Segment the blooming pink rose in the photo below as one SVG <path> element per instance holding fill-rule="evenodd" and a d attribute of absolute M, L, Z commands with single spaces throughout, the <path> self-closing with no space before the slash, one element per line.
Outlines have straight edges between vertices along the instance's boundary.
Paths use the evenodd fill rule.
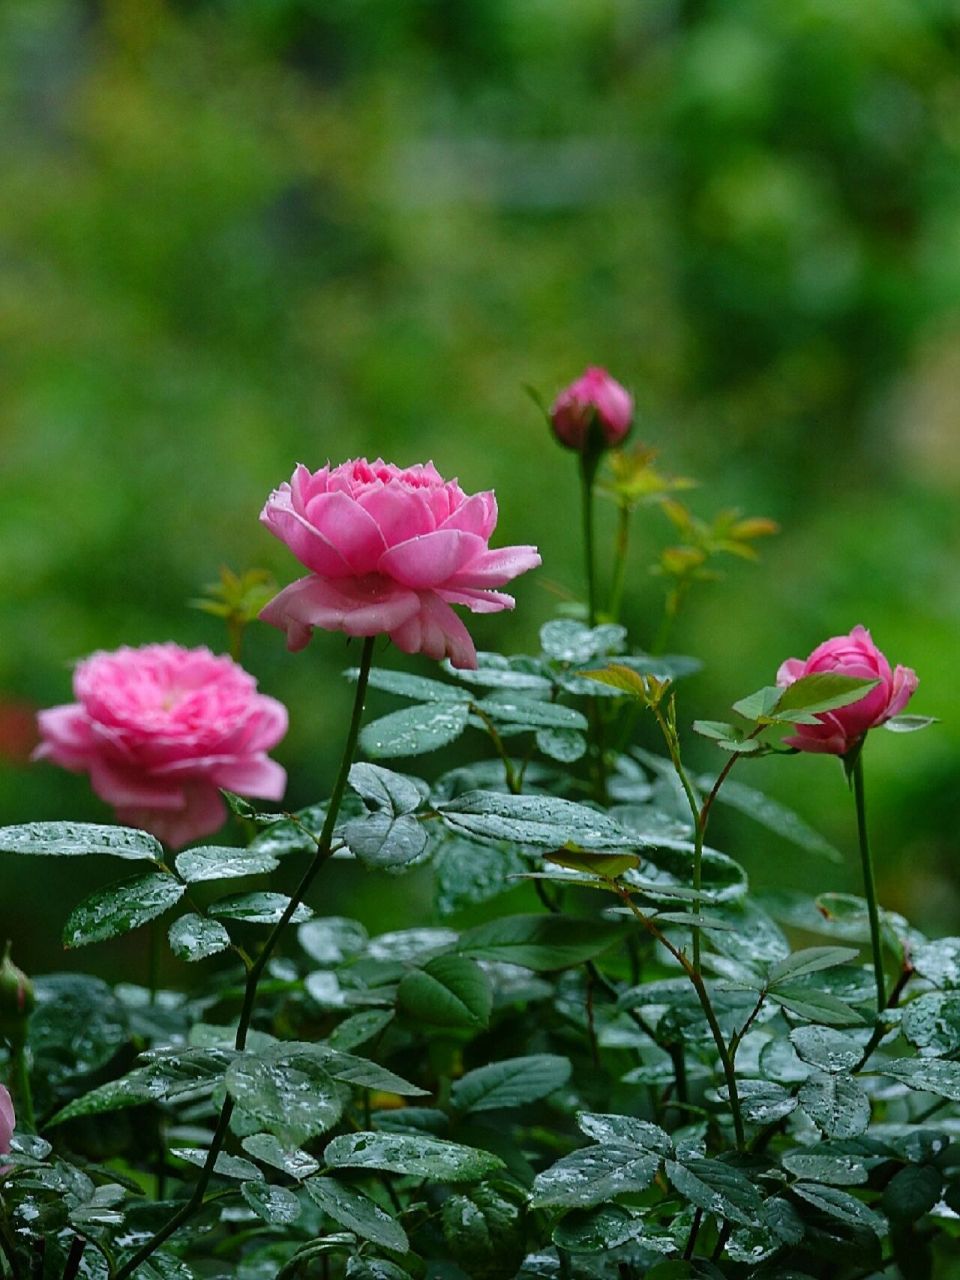
<path fill-rule="evenodd" d="M 592 423 L 596 422 L 608 447 L 612 447 L 620 443 L 628 433 L 632 424 L 634 403 L 630 393 L 603 368 L 593 366 L 588 368 L 582 376 L 558 395 L 550 411 L 550 417 L 556 436 L 563 445 L 581 452 L 587 444 Z"/>
<path fill-rule="evenodd" d="M 487 545 L 497 523 L 497 504 L 492 491 L 466 495 L 456 481 L 445 482 L 431 463 L 403 469 L 379 460 L 356 459 L 312 473 L 300 464 L 291 479 L 270 495 L 260 519 L 311 572 L 281 591 L 261 612 L 261 619 L 286 631 L 288 647 L 295 652 L 308 644 L 313 627 L 364 637 L 386 633 L 401 650 L 440 659 L 448 656 L 455 667 L 475 668 L 476 654 L 469 632 L 450 606 L 458 603 L 477 613 L 513 608 L 513 598 L 494 589 L 542 562 L 534 546 L 517 546 L 493 550 Z"/>
<path fill-rule="evenodd" d="M 11 1146 L 11 1141 L 15 1128 L 15 1113 L 11 1096 L 7 1088 L 0 1084 L 0 1154 L 9 1153 Z M 0 1166 L 0 1173 L 5 1172 L 4 1168 Z"/>
<path fill-rule="evenodd" d="M 40 712 L 38 720 L 42 741 L 34 754 L 76 772 L 88 772 L 94 792 L 115 808 L 118 822 L 148 830 L 174 848 L 218 830 L 227 815 L 219 786 L 253 797 L 279 800 L 285 791 L 286 771 L 265 754 L 284 736 L 287 726 L 287 709 L 276 700 L 258 693 L 255 679 L 227 656 L 215 656 L 207 648 L 185 649 L 171 642 L 97 653 L 77 664 L 73 684 L 77 702 Z"/>
<path fill-rule="evenodd" d="M 830 672 L 880 682 L 859 699 L 835 710 L 817 714 L 817 725 L 798 725 L 794 736 L 786 739 L 787 744 L 803 751 L 840 755 L 845 755 L 869 729 L 879 726 L 903 709 L 916 689 L 918 681 L 914 670 L 898 665 L 893 672 L 886 657 L 874 644 L 868 630 L 859 624 L 846 636 L 833 637 L 817 647 L 805 661 L 793 658 L 784 662 L 778 671 L 776 681 L 779 686 L 786 687 L 801 677 L 818 673 Z"/>

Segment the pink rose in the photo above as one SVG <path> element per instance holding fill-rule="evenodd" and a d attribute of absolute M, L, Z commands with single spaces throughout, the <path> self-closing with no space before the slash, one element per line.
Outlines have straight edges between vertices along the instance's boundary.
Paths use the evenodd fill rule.
<path fill-rule="evenodd" d="M 76 666 L 73 684 L 77 702 L 45 710 L 37 717 L 42 740 L 34 755 L 76 772 L 88 772 L 94 792 L 115 808 L 118 822 L 149 830 L 173 849 L 218 830 L 227 815 L 218 786 L 263 799 L 280 800 L 286 786 L 286 771 L 266 754 L 287 732 L 287 711 L 280 702 L 258 693 L 255 679 L 227 656 L 216 656 L 205 648 L 187 650 L 171 642 L 96 653 Z"/>
<path fill-rule="evenodd" d="M 288 647 L 296 652 L 307 644 L 315 627 L 361 637 L 387 633 L 400 650 L 440 659 L 448 656 L 455 667 L 475 668 L 476 654 L 469 632 L 450 606 L 458 603 L 477 613 L 513 608 L 513 598 L 493 589 L 542 563 L 536 548 L 522 545 L 493 550 L 487 545 L 497 523 L 497 504 L 492 491 L 466 495 L 456 481 L 445 482 L 431 463 L 403 469 L 379 460 L 356 459 L 312 473 L 300 464 L 291 479 L 270 495 L 260 519 L 311 572 L 281 591 L 261 612 L 261 619 L 286 631 Z"/>
<path fill-rule="evenodd" d="M 11 1096 L 6 1087 L 0 1084 L 0 1154 L 7 1154 L 11 1148 L 11 1141 L 15 1128 L 15 1113 Z M 5 1172 L 4 1168 L 0 1166 L 0 1173 Z"/>
<path fill-rule="evenodd" d="M 628 433 L 632 424 L 634 405 L 632 397 L 607 371 L 599 367 L 589 367 L 581 377 L 558 395 L 550 411 L 550 418 L 557 438 L 567 447 L 582 452 L 588 443 L 591 426 L 595 421 L 608 448 L 620 443 Z"/>
<path fill-rule="evenodd" d="M 805 661 L 793 658 L 784 662 L 777 673 L 776 683 L 784 688 L 801 677 L 817 673 L 834 672 L 848 676 L 880 681 L 856 701 L 835 710 L 817 714 L 817 725 L 798 725 L 794 736 L 784 741 L 801 751 L 845 755 L 869 729 L 879 726 L 903 709 L 916 689 L 918 681 L 914 670 L 898 665 L 893 672 L 886 657 L 874 644 L 868 630 L 858 624 L 848 636 L 833 637 L 817 647 Z"/>

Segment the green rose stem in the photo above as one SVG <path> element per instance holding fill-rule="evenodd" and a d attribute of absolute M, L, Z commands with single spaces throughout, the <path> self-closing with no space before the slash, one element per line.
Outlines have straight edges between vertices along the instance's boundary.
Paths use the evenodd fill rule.
<path fill-rule="evenodd" d="M 885 986 L 879 914 L 877 903 L 876 891 L 866 818 L 861 744 L 857 747 L 851 773 L 856 806 L 859 839 L 865 894 L 867 902 L 877 991 L 877 1011 L 882 1013 L 886 1007 Z"/>
<path fill-rule="evenodd" d="M 628 503 L 621 501 L 618 511 L 618 521 L 615 548 L 615 556 L 608 612 L 612 621 L 617 623 L 621 614 L 629 546 L 629 538 L 632 509 Z"/>
<path fill-rule="evenodd" d="M 582 518 L 588 605 L 588 624 L 592 628 L 597 624 L 597 601 L 594 540 L 594 506 L 593 497 L 594 483 L 602 454 L 602 447 L 598 448 L 590 445 L 580 455 Z"/>
<path fill-rule="evenodd" d="M 364 638 L 352 715 L 342 759 L 320 836 L 316 840 L 316 852 L 282 915 L 270 933 L 259 955 L 248 966 L 244 997 L 235 1042 L 236 1051 L 244 1051 L 253 1013 L 259 980 L 281 936 L 305 897 L 318 872 L 332 854 L 333 834 L 346 786 L 358 739 L 375 641 L 373 636 Z M 169 1220 L 113 1273 L 112 1280 L 127 1280 L 155 1250 L 202 1207 L 205 1192 L 213 1173 L 216 1160 L 225 1143 L 234 1106 L 233 1099 L 228 1096 L 223 1103 L 207 1157 L 191 1196 Z"/>
<path fill-rule="evenodd" d="M 611 880 L 611 885 L 623 903 L 648 933 L 664 946 L 684 970 L 693 985 L 710 1029 L 725 1076 L 733 1121 L 737 1148 L 742 1151 L 745 1147 L 745 1137 L 739 1095 L 733 1061 L 729 1052 L 702 976 L 683 952 L 664 935 L 653 920 L 646 916 L 633 901 L 627 888 Z"/>

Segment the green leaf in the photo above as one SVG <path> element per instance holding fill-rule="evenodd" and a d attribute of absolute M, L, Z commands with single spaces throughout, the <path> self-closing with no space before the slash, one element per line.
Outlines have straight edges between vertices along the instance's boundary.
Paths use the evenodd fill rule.
<path fill-rule="evenodd" d="M 641 1238 L 644 1230 L 643 1218 L 634 1211 L 617 1204 L 610 1204 L 587 1210 L 576 1210 L 566 1214 L 553 1230 L 552 1237 L 556 1246 L 567 1253 L 580 1254 L 599 1254 L 618 1248 L 631 1241 Z"/>
<path fill-rule="evenodd" d="M 802 712 L 811 715 L 837 709 L 858 701 L 878 685 L 878 680 L 853 677 L 831 672 L 819 672 L 801 677 L 783 689 L 775 707 L 775 716 L 781 720 L 792 718 L 785 713 Z"/>
<path fill-rule="evenodd" d="M 854 1196 L 837 1188 L 824 1185 L 798 1182 L 791 1187 L 792 1193 L 798 1196 L 829 1216 L 837 1219 L 854 1228 L 862 1227 L 868 1229 L 881 1238 L 886 1234 L 886 1224 L 883 1218 Z"/>
<path fill-rule="evenodd" d="M 336 967 L 360 954 L 369 942 L 366 928 L 358 921 L 346 917 L 329 916 L 302 924 L 297 931 L 297 938 L 301 947 L 314 962 L 324 967 Z"/>
<path fill-rule="evenodd" d="M 913 1089 L 934 1094 L 955 1101 L 960 1101 L 960 1063 L 936 1058 L 920 1059 L 910 1058 L 893 1060 L 873 1067 L 880 1074 L 893 1077 Z"/>
<path fill-rule="evenodd" d="M 478 1181 L 491 1175 L 504 1167 L 501 1160 L 489 1152 L 425 1135 L 386 1134 L 367 1131 L 343 1135 L 334 1139 L 325 1149 L 324 1160 L 332 1167 L 375 1169 L 442 1182 Z"/>
<path fill-rule="evenodd" d="M 328 1038 L 327 1042 L 331 1048 L 346 1052 L 365 1044 L 379 1036 L 394 1018 L 392 1010 L 371 1009 L 358 1012 L 347 1017 L 333 1029 Z"/>
<path fill-rule="evenodd" d="M 247 849 L 227 847 L 203 846 L 186 850 L 176 858 L 177 872 L 189 883 L 194 883 L 234 878 L 272 871 L 279 865 L 277 858 L 270 853 L 251 848 Z"/>
<path fill-rule="evenodd" d="M 189 1101 L 209 1096 L 222 1081 L 225 1072 L 235 1054 L 232 1049 L 189 1048 L 159 1054 L 145 1066 L 139 1067 L 117 1080 L 109 1081 L 73 1100 L 58 1112 L 48 1123 L 53 1126 L 81 1116 L 94 1115 L 153 1102 Z"/>
<path fill-rule="evenodd" d="M 368 679 L 370 687 L 379 689 L 420 702 L 468 702 L 470 697 L 469 693 L 455 685 L 442 682 L 416 675 L 374 666 L 370 672 Z M 356 682 L 359 675 L 359 668 L 351 668 L 344 672 L 347 679 Z"/>
<path fill-rule="evenodd" d="M 894 733 L 906 733 L 918 731 L 940 722 L 938 718 L 907 714 L 893 716 L 884 722 L 882 727 Z"/>
<path fill-rule="evenodd" d="M 509 1059 L 485 1065 L 470 1071 L 452 1085 L 451 1103 L 459 1112 L 470 1113 L 515 1107 L 540 1100 L 566 1084 L 570 1077 L 571 1067 L 569 1059 L 556 1055 L 539 1054 Z"/>
<path fill-rule="evenodd" d="M 583 757 L 587 749 L 587 740 L 583 734 L 575 730 L 545 728 L 537 731 L 535 738 L 537 749 L 543 754 L 561 763 L 570 764 Z"/>
<path fill-rule="evenodd" d="M 910 1002 L 904 1009 L 901 1024 L 903 1035 L 918 1048 L 929 1050 L 938 1057 L 954 1053 L 960 1046 L 960 992 L 926 992 Z"/>
<path fill-rule="evenodd" d="M 397 816 L 415 812 L 429 794 L 429 786 L 420 778 L 403 774 L 369 763 L 354 763 L 351 768 L 348 777 L 349 784 L 363 799 L 368 808 Z"/>
<path fill-rule="evenodd" d="M 822 855 L 833 861 L 840 862 L 842 857 L 839 851 L 792 810 L 758 790 L 728 778 L 717 793 L 716 800 L 752 818 L 766 828 L 799 847 L 809 852 Z M 710 774 L 696 779 L 697 787 L 708 793 L 716 780 Z"/>
<path fill-rule="evenodd" d="M 477 1280 L 497 1280 L 506 1273 L 514 1274 L 523 1256 L 524 1224 L 520 1208 L 488 1184 L 479 1184 L 468 1192 L 450 1195 L 444 1202 L 442 1210 L 442 1224 L 445 1243 L 454 1258 L 470 1268 L 470 1275 Z"/>
<path fill-rule="evenodd" d="M 163 859 L 163 847 L 155 837 L 141 830 L 119 826 L 65 822 L 37 822 L 0 828 L 0 852 L 37 856 L 82 856 L 92 854 L 103 854 L 127 860 L 143 860 L 159 862 Z"/>
<path fill-rule="evenodd" d="M 355 1255 L 349 1258 L 345 1274 L 346 1280 L 412 1280 L 410 1273 L 392 1262 L 378 1258 Z"/>
<path fill-rule="evenodd" d="M 869 1172 L 861 1157 L 856 1155 L 822 1150 L 827 1144 L 821 1143 L 814 1147 L 787 1151 L 781 1158 L 782 1166 L 799 1179 L 833 1185 L 864 1185 L 868 1182 Z"/>
<path fill-rule="evenodd" d="M 628 667 L 618 663 L 613 663 L 604 668 L 582 672 L 583 678 L 595 682 L 622 693 L 632 696 L 645 703 L 649 696 L 647 686 L 642 675 Z"/>
<path fill-rule="evenodd" d="M 827 1073 L 840 1073 L 854 1069 L 861 1060 L 863 1049 L 857 1041 L 830 1027 L 807 1025 L 795 1028 L 790 1033 L 790 1040 L 802 1060 Z"/>
<path fill-rule="evenodd" d="M 364 751 L 375 758 L 397 758 L 424 754 L 448 745 L 457 739 L 467 726 L 469 715 L 469 703 L 445 701 L 413 706 L 389 714 L 365 726 L 360 735 L 360 742 Z"/>
<path fill-rule="evenodd" d="M 930 1164 L 907 1165 L 895 1173 L 885 1188 L 882 1199 L 882 1207 L 888 1217 L 911 1223 L 916 1222 L 939 1202 L 943 1185 L 943 1177 L 939 1170 Z"/>
<path fill-rule="evenodd" d="M 623 1193 L 642 1191 L 652 1183 L 660 1166 L 661 1156 L 626 1144 L 609 1142 L 602 1145 L 591 1145 L 565 1156 L 535 1177 L 531 1203 L 536 1209 L 548 1206 L 570 1208 L 599 1205 Z"/>
<path fill-rule="evenodd" d="M 241 1187 L 241 1195 L 252 1210 L 266 1223 L 276 1226 L 288 1226 L 299 1218 L 301 1211 L 300 1201 L 292 1191 L 284 1187 L 260 1181 L 245 1181 Z"/>
<path fill-rule="evenodd" d="M 929 942 L 924 942 L 912 949 L 911 959 L 915 970 L 919 975 L 939 987 L 946 989 L 960 989 L 960 937 L 946 937 Z"/>
<path fill-rule="evenodd" d="M 814 988 L 783 986 L 769 992 L 769 998 L 805 1021 L 835 1026 L 861 1026 L 865 1020 L 862 1015 L 829 992 L 819 991 Z"/>
<path fill-rule="evenodd" d="M 767 1125 L 783 1119 L 797 1108 L 797 1099 L 782 1086 L 770 1081 L 745 1079 L 740 1081 L 738 1090 L 743 1118 L 752 1124 Z M 719 1092 L 722 1099 L 729 1101 L 728 1092 L 725 1088 Z"/>
<path fill-rule="evenodd" d="M 571 842 L 585 849 L 598 850 L 606 849 L 631 850 L 648 843 L 636 834 L 628 831 L 602 813 L 588 806 L 550 796 L 534 795 L 513 795 L 481 791 L 470 791 L 437 807 L 446 826 L 460 834 L 491 840 L 510 840 L 522 845 L 555 848 Z"/>
<path fill-rule="evenodd" d="M 477 656 L 477 667 L 473 669 L 454 668 L 446 658 L 441 664 L 444 670 L 460 682 L 483 687 L 516 690 L 523 690 L 550 695 L 554 683 L 542 674 L 542 664 L 535 659 L 522 657 L 513 660 L 496 653 L 478 651 Z"/>
<path fill-rule="evenodd" d="M 214 1172 L 218 1175 L 243 1181 L 263 1180 L 262 1172 L 253 1164 L 245 1159 L 221 1152 L 215 1157 Z M 210 1154 L 208 1148 L 196 1147 L 187 1147 L 183 1148 L 171 1148 L 170 1155 L 200 1168 L 204 1167 Z"/>
<path fill-rule="evenodd" d="M 847 1074 L 815 1072 L 801 1085 L 798 1095 L 799 1104 L 810 1118 L 829 1136 L 839 1138 L 850 1138 L 865 1132 L 870 1123 L 871 1111 L 869 1098 L 857 1080 Z"/>
<path fill-rule="evenodd" d="M 603 952 L 624 936 L 626 928 L 621 924 L 599 919 L 582 919 L 549 915 L 520 915 L 499 918 L 465 931 L 460 937 L 457 950 L 478 959 L 511 963 L 536 971 L 551 971 L 579 965 Z"/>
<path fill-rule="evenodd" d="M 413 815 L 405 814 L 395 818 L 383 811 L 361 818 L 353 819 L 345 824 L 341 833 L 347 845 L 357 858 L 370 867 L 381 868 L 395 868 L 409 864 L 421 856 L 428 842 L 427 829 Z"/>
<path fill-rule="evenodd" d="M 268 1129 L 278 1128 L 293 1135 L 300 1141 L 327 1131 L 338 1122 L 349 1095 L 347 1088 L 336 1081 L 314 1056 L 298 1051 L 296 1047 L 282 1043 L 260 1056 L 250 1053 L 243 1054 L 232 1063 L 226 1074 L 227 1091 L 249 1116 Z"/>
<path fill-rule="evenodd" d="M 159 872 L 146 874 L 112 884 L 97 890 L 77 906 L 69 916 L 63 931 L 63 945 L 72 948 L 106 940 L 136 928 L 160 915 L 178 902 L 187 889 L 172 874 Z"/>
<path fill-rule="evenodd" d="M 768 984 L 771 988 L 787 982 L 792 982 L 802 976 L 844 964 L 858 957 L 859 950 L 852 948 L 823 946 L 809 948 L 793 953 L 773 964 L 768 972 Z"/>
<path fill-rule="evenodd" d="M 668 1160 L 666 1164 L 667 1175 L 679 1193 L 693 1205 L 719 1217 L 748 1226 L 758 1225 L 762 1201 L 758 1191 L 745 1175 L 732 1166 L 713 1159 L 691 1159 L 681 1163 Z"/>
<path fill-rule="evenodd" d="M 409 1242 L 404 1227 L 368 1197 L 331 1177 L 312 1177 L 304 1183 L 305 1189 L 318 1206 L 330 1217 L 362 1238 L 401 1254 L 409 1251 Z"/>
<path fill-rule="evenodd" d="M 448 1028 L 478 1028 L 488 1025 L 492 1004 L 492 992 L 488 977 L 474 961 L 461 955 L 439 955 L 424 966 L 405 975 L 398 989 L 397 998 L 399 1007 L 409 1016 L 428 1026 Z"/>
<path fill-rule="evenodd" d="M 359 1088 L 372 1089 L 404 1096 L 425 1096 L 428 1092 L 372 1060 L 335 1049 L 326 1045 L 315 1045 L 307 1043 L 299 1047 L 317 1058 L 333 1077 Z"/>
<path fill-rule="evenodd" d="M 493 898 L 516 886 L 511 878 L 525 871 L 528 866 L 526 859 L 509 845 L 493 845 L 476 843 L 449 835 L 442 843 L 434 859 L 436 900 L 439 913 L 445 915 Z"/>
<path fill-rule="evenodd" d="M 636 1147 L 661 1155 L 673 1155 L 673 1144 L 668 1134 L 657 1125 L 633 1117 L 617 1114 L 580 1112 L 577 1117 L 578 1126 L 584 1134 L 601 1144 L 611 1143 Z"/>
<path fill-rule="evenodd" d="M 271 925 L 279 922 L 290 903 L 291 899 L 286 895 L 270 892 L 262 892 L 237 895 L 220 899 L 208 907 L 209 915 L 256 924 Z M 291 918 L 292 923 L 299 923 L 309 919 L 313 914 L 312 910 L 301 902 L 296 908 Z"/>
<path fill-rule="evenodd" d="M 514 696 L 493 696 L 474 703 L 475 709 L 493 720 L 501 722 L 513 727 L 584 731 L 588 728 L 586 717 L 574 708 L 562 704 Z"/>
<path fill-rule="evenodd" d="M 540 630 L 540 641 L 543 653 L 549 658 L 565 663 L 584 663 L 622 649 L 626 640 L 626 629 L 618 624 L 604 624 L 591 629 L 579 621 L 568 619 L 555 619 L 544 624 Z"/>
<path fill-rule="evenodd" d="M 767 717 L 780 700 L 783 690 L 776 686 L 767 686 L 733 704 L 732 709 L 746 719 L 752 721 L 757 721 Z"/>
<path fill-rule="evenodd" d="M 225 927 L 217 921 L 207 919 L 196 913 L 188 913 L 171 924 L 168 933 L 169 944 L 173 953 L 177 958 L 186 962 L 195 962 L 221 952 L 231 945 L 231 939 Z"/>
<path fill-rule="evenodd" d="M 289 1148 L 283 1144 L 272 1134 L 259 1133 L 243 1138 L 241 1144 L 244 1150 L 255 1158 L 281 1171 L 299 1182 L 315 1173 L 319 1168 L 319 1162 L 305 1152 L 297 1148 Z"/>

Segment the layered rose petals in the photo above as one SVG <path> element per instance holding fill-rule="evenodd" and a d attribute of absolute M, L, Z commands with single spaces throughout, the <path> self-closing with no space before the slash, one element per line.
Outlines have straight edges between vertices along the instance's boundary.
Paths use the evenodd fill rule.
<path fill-rule="evenodd" d="M 785 742 L 803 752 L 846 755 L 867 731 L 882 724 L 903 710 L 916 688 L 919 680 L 913 670 L 899 665 L 893 671 L 885 656 L 874 644 L 868 630 L 859 624 L 846 636 L 833 637 L 816 648 L 806 660 L 787 659 L 777 673 L 777 685 L 786 687 L 801 677 L 825 672 L 878 681 L 862 698 L 835 710 L 817 714 L 817 725 L 799 725 L 794 735 Z"/>
<path fill-rule="evenodd" d="M 5 1086 L 0 1085 L 0 1154 L 9 1153 L 16 1122 L 14 1108 L 10 1093 Z M 4 1168 L 0 1167 L 0 1173 L 4 1172 Z"/>
<path fill-rule="evenodd" d="M 280 800 L 286 787 L 286 771 L 266 754 L 287 732 L 287 711 L 281 703 L 257 692 L 256 680 L 229 658 L 215 656 L 206 648 L 188 650 L 171 643 L 96 653 L 78 665 L 74 674 L 75 703 L 47 709 L 37 717 L 42 740 L 34 755 L 75 772 L 88 772 L 94 793 L 113 806 L 120 823 L 147 829 L 174 849 L 217 830 L 227 815 L 218 787 L 263 799 Z"/>
<path fill-rule="evenodd" d="M 469 632 L 450 606 L 463 605 L 474 612 L 493 612 L 513 607 L 513 598 L 495 589 L 541 563 L 535 547 L 521 546 L 490 550 L 488 543 L 498 521 L 494 493 L 465 494 L 456 481 L 445 482 L 431 463 L 403 469 L 384 462 L 359 459 L 312 473 L 302 465 L 268 499 L 260 519 L 311 572 L 281 591 L 260 614 L 263 620 L 284 630 L 291 651 L 306 646 L 314 628 L 342 631 L 353 636 L 387 635 L 405 652 L 450 659 L 456 667 L 475 667 L 477 658 Z"/>
<path fill-rule="evenodd" d="M 629 431 L 633 420 L 634 406 L 633 399 L 624 387 L 603 368 L 591 366 L 576 381 L 559 393 L 550 410 L 550 420 L 556 437 L 564 446 L 582 452 L 589 446 L 592 425 L 596 425 L 603 442 L 607 447 L 613 447 L 621 443 Z"/>

